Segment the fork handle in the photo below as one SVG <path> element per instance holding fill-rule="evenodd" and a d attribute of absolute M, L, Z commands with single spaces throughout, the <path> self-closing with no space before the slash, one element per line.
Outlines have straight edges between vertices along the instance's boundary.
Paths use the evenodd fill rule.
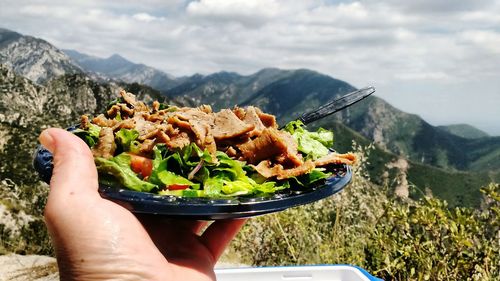
<path fill-rule="evenodd" d="M 364 99 L 369 96 L 375 92 L 375 88 L 371 86 L 354 91 L 334 100 L 327 103 L 312 111 L 305 113 L 299 117 L 298 121 L 299 120 L 306 125 L 315 121 L 342 110 Z"/>

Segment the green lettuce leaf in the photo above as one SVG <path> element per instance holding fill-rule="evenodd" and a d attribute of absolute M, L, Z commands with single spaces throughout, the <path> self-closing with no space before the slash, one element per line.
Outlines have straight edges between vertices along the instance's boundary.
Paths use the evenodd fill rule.
<path fill-rule="evenodd" d="M 85 141 L 89 147 L 93 147 L 98 141 L 101 128 L 101 127 L 97 126 L 97 125 L 90 123 L 88 130 L 78 129 L 77 129 L 71 132 L 76 135 L 80 138 Z"/>
<path fill-rule="evenodd" d="M 179 175 L 177 175 L 172 172 L 165 170 L 158 172 L 158 178 L 163 185 L 166 186 L 177 184 L 193 186 L 198 185 L 199 188 L 199 184 L 196 184 L 183 177 Z"/>
<path fill-rule="evenodd" d="M 222 187 L 222 191 L 225 195 L 230 196 L 247 195 L 253 193 L 253 192 L 255 188 L 248 182 L 240 180 L 235 180 L 237 181 L 224 181 L 224 185 Z"/>
<path fill-rule="evenodd" d="M 115 135 L 115 141 L 122 147 L 123 151 L 136 153 L 138 150 L 138 146 L 139 148 L 138 142 L 136 142 L 136 140 L 139 136 L 139 132 L 136 130 L 132 129 L 128 129 L 122 128 Z"/>
<path fill-rule="evenodd" d="M 110 159 L 101 158 L 99 157 L 94 159 L 98 172 L 101 174 L 114 176 L 123 186 L 129 189 L 142 192 L 149 192 L 157 186 L 154 184 L 142 180 L 134 173 L 130 167 L 130 157 L 127 153 L 123 153 Z"/>
<path fill-rule="evenodd" d="M 284 130 L 290 133 L 296 141 L 298 145 L 298 150 L 306 155 L 306 159 L 310 159 L 314 160 L 326 155 L 329 153 L 329 149 L 327 149 L 333 145 L 333 132 L 326 130 L 321 128 L 315 132 L 311 132 L 306 130 L 302 122 L 298 120 L 289 123 L 285 126 Z"/>

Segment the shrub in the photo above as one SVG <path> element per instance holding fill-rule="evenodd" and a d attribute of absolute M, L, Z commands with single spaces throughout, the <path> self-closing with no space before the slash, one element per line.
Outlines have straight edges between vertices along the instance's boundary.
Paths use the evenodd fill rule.
<path fill-rule="evenodd" d="M 389 191 L 391 183 L 387 180 L 384 186 L 374 186 L 364 174 L 368 151 L 358 148 L 358 154 L 362 161 L 356 168 L 355 176 L 351 184 L 342 193 L 312 204 L 277 213 L 250 219 L 232 244 L 230 255 L 239 257 L 242 263 L 264 266 L 310 264 L 352 264 L 357 265 L 386 280 L 498 280 L 500 276 L 500 244 L 500 190 L 499 185 L 493 183 L 482 189 L 484 196 L 481 210 L 469 208 L 449 208 L 446 201 L 426 196 L 416 201 L 397 198 Z"/>

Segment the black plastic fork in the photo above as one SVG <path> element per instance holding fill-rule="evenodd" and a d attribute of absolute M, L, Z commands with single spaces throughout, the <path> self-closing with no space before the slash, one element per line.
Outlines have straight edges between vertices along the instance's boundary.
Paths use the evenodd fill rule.
<path fill-rule="evenodd" d="M 323 105 L 318 108 L 306 113 L 302 114 L 297 120 L 299 120 L 306 125 L 318 120 L 349 107 L 362 100 L 369 96 L 375 92 L 375 87 L 370 86 L 349 93 L 339 98 L 329 102 Z M 280 129 L 284 127 L 283 125 Z"/>

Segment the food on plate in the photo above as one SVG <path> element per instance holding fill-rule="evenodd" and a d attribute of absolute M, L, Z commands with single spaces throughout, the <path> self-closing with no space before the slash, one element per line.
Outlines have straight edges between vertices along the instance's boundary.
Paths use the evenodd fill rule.
<path fill-rule="evenodd" d="M 300 121 L 294 121 L 287 124 L 284 129 L 279 131 L 275 116 L 263 112 L 257 107 L 249 106 L 245 108 L 238 107 L 213 112 L 209 105 L 203 105 L 195 108 L 171 106 L 154 101 L 151 106 L 136 100 L 135 96 L 122 90 L 119 98 L 110 103 L 105 113 L 92 118 L 86 115 L 81 116 L 80 127 L 73 132 L 88 144 L 93 153 L 101 184 L 143 192 L 190 197 L 224 198 L 234 196 L 265 196 L 295 186 L 305 189 L 331 176 L 333 166 L 341 164 L 352 164 L 357 160 L 353 153 L 339 154 L 329 150 L 333 142 L 333 132 L 323 129 L 313 132 L 307 131 Z"/>

